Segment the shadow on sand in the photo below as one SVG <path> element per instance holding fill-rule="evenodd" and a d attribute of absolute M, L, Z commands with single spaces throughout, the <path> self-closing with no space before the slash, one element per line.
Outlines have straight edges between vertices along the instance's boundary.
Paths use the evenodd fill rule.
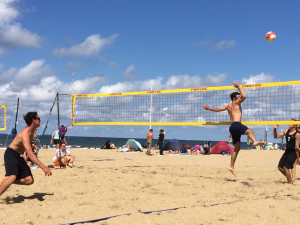
<path fill-rule="evenodd" d="M 6 203 L 10 204 L 17 203 L 21 203 L 25 201 L 27 199 L 36 199 L 40 201 L 44 201 L 46 199 L 42 198 L 47 195 L 53 195 L 55 194 L 45 193 L 35 193 L 32 195 L 27 197 L 22 195 L 17 196 L 19 197 L 14 197 L 8 202 Z"/>

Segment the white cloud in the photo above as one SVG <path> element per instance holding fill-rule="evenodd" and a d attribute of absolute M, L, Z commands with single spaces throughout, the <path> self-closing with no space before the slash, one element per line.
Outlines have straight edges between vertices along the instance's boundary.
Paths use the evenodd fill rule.
<path fill-rule="evenodd" d="M 16 19 L 19 14 L 19 11 L 15 8 L 13 7 L 13 3 L 17 1 L 14 0 L 1 0 L 0 3 L 0 25 L 1 27 L 7 25 L 8 25 L 15 19 Z"/>
<path fill-rule="evenodd" d="M 109 64 L 108 64 L 110 68 L 118 68 L 118 63 L 111 61 L 110 60 Z"/>
<path fill-rule="evenodd" d="M 86 40 L 78 45 L 75 45 L 69 48 L 58 48 L 53 50 L 52 53 L 53 56 L 67 56 L 80 57 L 94 55 L 98 54 L 107 46 L 116 40 L 118 36 L 118 34 L 114 34 L 107 38 L 101 38 L 101 34 L 94 34 L 86 38 Z"/>
<path fill-rule="evenodd" d="M 228 48 L 232 48 L 235 47 L 236 43 L 237 42 L 233 39 L 234 40 L 224 40 L 214 44 L 211 48 L 213 50 L 220 50 Z"/>
<path fill-rule="evenodd" d="M 0 54 L 4 54 L 6 49 L 13 48 L 38 48 L 41 46 L 42 38 L 38 35 L 24 28 L 22 28 L 21 24 L 15 22 L 15 20 L 20 14 L 18 10 L 14 7 L 13 3 L 18 2 L 14 0 L 2 0 L 0 3 Z"/>
<path fill-rule="evenodd" d="M 212 43 L 212 39 L 202 39 L 204 40 L 197 41 L 193 44 L 197 45 L 208 45 Z"/>
<path fill-rule="evenodd" d="M 258 75 L 250 75 L 250 77 L 249 78 L 245 78 L 245 76 L 242 80 L 242 84 L 252 84 L 263 83 L 267 83 L 276 82 L 277 80 L 274 76 L 269 74 L 262 73 Z"/>
<path fill-rule="evenodd" d="M 124 78 L 138 78 L 138 76 L 136 68 L 135 69 L 134 65 L 130 65 L 126 70 L 124 74 L 121 76 Z"/>
<path fill-rule="evenodd" d="M 198 76 L 195 76 L 191 77 L 188 75 L 183 75 L 171 76 L 167 81 L 164 89 L 172 89 L 191 88 L 203 87 L 218 86 L 220 85 L 225 81 L 226 77 L 226 73 L 224 73 L 219 75 L 215 76 L 210 75 L 210 74 L 202 78 Z"/>
<path fill-rule="evenodd" d="M 165 84 L 162 83 L 163 77 L 157 77 L 156 79 L 140 81 L 126 82 L 120 82 L 116 84 L 112 85 L 102 86 L 99 91 L 101 93 L 111 93 L 122 92 L 143 91 L 147 91 L 151 90 L 151 82 L 152 84 L 152 90 L 165 90 L 174 89 L 191 88 L 204 87 L 217 86 L 222 85 L 226 78 L 226 73 L 224 73 L 216 76 L 208 75 L 202 78 L 198 76 L 191 77 L 188 75 L 176 75 L 169 77 Z"/>
<path fill-rule="evenodd" d="M 17 68 L 9 68 L 8 70 L 4 70 L 4 65 L 0 63 L 0 90 L 2 94 L 1 99 L 6 102 L 14 101 L 18 97 L 24 101 L 34 102 L 36 101 L 45 102 L 54 100 L 54 98 L 57 92 L 67 94 L 71 94 L 74 88 L 74 93 L 79 94 L 93 93 L 96 92 L 96 87 L 105 81 L 105 76 L 100 73 L 82 80 L 76 80 L 73 87 L 71 82 L 64 82 L 60 81 L 57 77 L 52 74 L 51 67 L 50 65 L 45 65 L 45 60 L 41 59 L 39 60 L 34 60 L 27 65 L 19 69 Z"/>

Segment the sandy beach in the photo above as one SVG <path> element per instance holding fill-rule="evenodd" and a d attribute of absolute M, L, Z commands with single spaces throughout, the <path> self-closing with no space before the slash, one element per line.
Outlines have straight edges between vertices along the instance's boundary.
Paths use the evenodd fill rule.
<path fill-rule="evenodd" d="M 300 171 L 298 171 L 296 182 L 292 185 L 286 184 L 286 180 L 276 168 L 283 151 L 241 151 L 238 157 L 236 165 L 237 178 L 227 170 L 230 160 L 230 156 L 214 155 L 181 155 L 147 156 L 143 153 L 123 153 L 109 150 L 89 149 L 70 149 L 72 153 L 76 155 L 74 168 L 70 169 L 53 168 L 51 177 L 45 177 L 41 169 L 32 169 L 35 182 L 32 186 L 12 185 L 0 198 L 0 224 L 65 224 L 73 222 L 98 219 L 117 215 L 121 215 L 105 220 L 87 224 L 250 224 L 280 224 L 287 223 L 298 224 L 300 217 Z M 55 150 L 41 149 L 38 158 L 46 165 L 52 167 L 52 160 Z M 145 214 L 140 212 L 164 210 L 173 208 L 177 209 Z M 5 175 L 4 165 L 0 165 L 0 178 Z M 0 149 L 0 164 L 3 164 L 3 156 L 5 149 Z"/>

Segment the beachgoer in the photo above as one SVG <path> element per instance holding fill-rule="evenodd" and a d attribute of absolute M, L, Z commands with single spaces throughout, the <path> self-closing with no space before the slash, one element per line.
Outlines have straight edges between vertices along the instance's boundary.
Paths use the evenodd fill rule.
<path fill-rule="evenodd" d="M 297 126 L 294 124 L 290 124 L 288 129 L 283 130 L 283 131 L 278 134 L 277 133 L 277 129 L 280 125 L 275 125 L 273 130 L 273 134 L 274 138 L 280 138 L 284 136 L 286 137 L 286 147 L 285 151 L 280 160 L 278 166 L 278 170 L 287 178 L 287 182 L 290 184 L 294 182 L 295 180 L 296 170 L 294 173 L 292 178 L 292 176 L 290 170 L 291 168 L 291 170 L 297 165 L 293 165 L 296 160 L 297 164 L 300 164 L 299 155 L 299 151 L 300 135 L 297 131 Z M 296 120 L 291 120 L 294 121 Z"/>
<path fill-rule="evenodd" d="M 234 151 L 231 156 L 231 160 L 230 167 L 227 169 L 236 177 L 236 173 L 234 169 L 234 165 L 238 154 L 240 150 L 240 139 L 241 135 L 248 135 L 248 136 L 252 141 L 254 146 L 261 145 L 265 144 L 263 143 L 265 142 L 258 142 L 256 139 L 253 131 L 247 127 L 241 124 L 242 114 L 241 103 L 246 99 L 246 95 L 245 93 L 237 81 L 233 81 L 233 85 L 240 91 L 231 93 L 230 97 L 232 101 L 232 102 L 222 107 L 214 108 L 209 107 L 207 104 L 202 106 L 204 109 L 216 112 L 224 111 L 227 110 L 230 118 L 231 124 L 232 125 L 228 128 L 232 136 L 234 148 Z"/>
<path fill-rule="evenodd" d="M 57 129 L 53 132 L 50 142 L 50 144 L 54 143 L 56 147 L 56 149 L 59 149 L 60 142 L 59 133 L 59 129 Z M 63 139 L 65 144 L 67 145 L 67 140 L 66 142 L 65 136 Z M 64 127 L 64 125 L 61 125 L 61 127 Z"/>
<path fill-rule="evenodd" d="M 51 170 L 40 162 L 38 158 L 34 154 L 30 144 L 33 140 L 34 133 L 36 128 L 40 126 L 40 118 L 36 112 L 29 112 L 23 117 L 27 125 L 20 133 L 18 133 L 6 150 L 4 154 L 4 158 L 6 173 L 5 178 L 0 179 L 0 197 L 11 184 L 30 185 L 34 183 L 34 180 L 30 169 L 23 157 L 25 151 L 32 162 L 42 169 L 46 176 L 51 176 L 52 174 Z"/>
<path fill-rule="evenodd" d="M 296 159 L 293 165 L 292 174 L 292 182 L 294 182 L 296 177 L 296 171 L 297 159 Z M 298 123 L 296 130 L 297 128 L 297 132 L 300 133 L 300 127 Z M 298 121 L 300 121 L 300 117 L 299 116 Z M 300 148 L 300 145 L 299 146 Z"/>
<path fill-rule="evenodd" d="M 71 167 L 72 169 L 75 156 L 68 150 L 67 149 L 65 144 L 63 143 L 61 146 L 60 153 L 59 150 L 56 150 L 53 160 L 54 167 L 55 166 L 59 166 L 66 167 L 64 166 Z"/>
<path fill-rule="evenodd" d="M 191 148 L 190 147 L 188 143 L 185 145 L 185 146 L 187 150 Z"/>
<path fill-rule="evenodd" d="M 147 145 L 148 149 L 147 151 L 147 155 L 150 155 L 151 154 L 151 150 L 153 138 L 153 129 L 150 129 L 146 136 Z"/>
<path fill-rule="evenodd" d="M 160 155 L 163 155 L 163 146 L 165 134 L 165 132 L 162 128 L 160 131 L 160 134 L 158 136 L 158 140 L 159 138 L 158 143 L 160 151 Z"/>
<path fill-rule="evenodd" d="M 35 131 L 33 139 L 34 142 L 40 142 L 40 141 L 37 136 L 36 131 Z"/>
<path fill-rule="evenodd" d="M 102 145 L 101 149 L 116 149 L 115 145 L 113 144 L 115 143 L 113 143 L 108 140 Z"/>

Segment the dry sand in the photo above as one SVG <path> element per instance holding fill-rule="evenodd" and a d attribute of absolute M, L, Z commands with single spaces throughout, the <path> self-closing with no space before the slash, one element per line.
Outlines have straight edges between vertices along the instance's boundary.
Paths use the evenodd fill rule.
<path fill-rule="evenodd" d="M 90 220 L 117 215 L 121 216 L 89 224 L 225 224 L 299 224 L 300 216 L 300 179 L 296 178 L 296 183 L 290 186 L 276 168 L 283 151 L 241 151 L 238 157 L 236 165 L 237 178 L 227 170 L 230 160 L 230 156 L 212 155 L 208 156 L 200 155 L 187 156 L 181 155 L 147 156 L 143 153 L 119 153 L 108 150 L 90 149 L 75 149 L 70 151 L 76 155 L 75 167 L 71 169 L 65 169 L 53 168 L 51 177 L 45 177 L 41 169 L 31 170 L 36 182 L 30 186 L 12 185 L 0 198 L 0 224 L 62 224 L 79 221 Z M 55 150 L 40 150 L 39 157 L 43 163 L 52 167 L 52 160 Z M 175 210 L 145 214 L 139 212 L 168 209 L 177 207 L 184 207 Z M 0 152 L 0 164 L 3 163 L 4 148 Z M 3 164 L 0 168 L 0 177 L 3 177 L 5 173 Z"/>

